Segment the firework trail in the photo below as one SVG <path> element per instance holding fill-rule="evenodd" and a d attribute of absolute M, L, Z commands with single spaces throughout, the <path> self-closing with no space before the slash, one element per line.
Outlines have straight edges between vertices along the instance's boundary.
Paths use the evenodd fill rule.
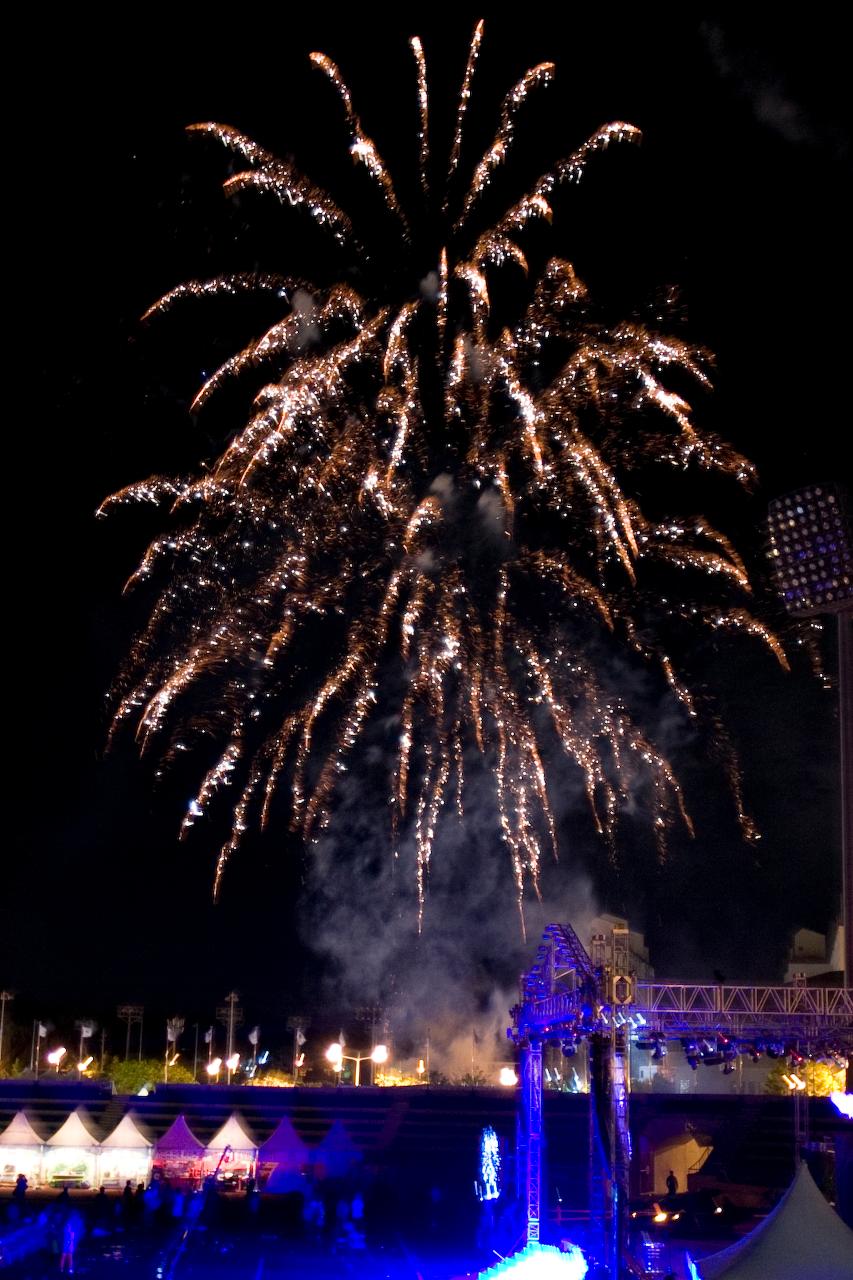
<path fill-rule="evenodd" d="M 399 740 L 389 797 L 394 848 L 404 829 L 413 830 L 421 913 L 438 815 L 451 800 L 463 813 L 467 754 L 474 743 L 494 773 L 497 809 L 518 895 L 538 882 L 543 849 L 557 840 L 542 755 L 556 741 L 581 773 L 595 826 L 612 843 L 623 802 L 643 787 L 660 851 L 673 820 L 691 824 L 674 771 L 597 668 L 594 656 L 602 640 L 657 670 L 689 717 L 702 715 L 704 699 L 677 667 L 670 640 L 680 629 L 706 627 L 755 635 L 786 665 L 778 640 L 746 609 L 751 587 L 738 552 L 702 516 L 649 518 L 629 489 L 632 471 L 652 463 L 679 471 L 696 466 L 749 482 L 751 464 L 694 422 L 689 404 L 666 383 L 708 385 L 708 354 L 635 322 L 604 325 L 569 261 L 554 255 L 531 280 L 524 241 L 531 224 L 549 221 L 557 188 L 579 181 L 595 153 L 640 139 L 628 123 L 607 123 L 484 226 L 477 226 L 478 202 L 506 163 L 524 102 L 554 79 L 550 62 L 530 69 L 503 100 L 497 134 L 459 199 L 451 199 L 464 159 L 464 127 L 483 31 L 479 23 L 469 51 L 446 178 L 435 182 L 430 147 L 427 65 L 421 41 L 414 39 L 420 196 L 436 210 L 430 288 L 410 271 L 410 291 L 393 302 L 371 290 L 271 274 L 230 275 L 179 285 L 151 308 L 149 318 L 198 297 L 264 292 L 281 300 L 283 317 L 209 376 L 193 401 L 197 411 L 228 381 L 259 368 L 268 377 L 247 420 L 212 467 L 193 477 L 148 479 L 109 497 L 101 510 L 132 501 L 170 504 L 173 524 L 147 551 L 130 583 L 151 578 L 160 591 L 118 683 L 114 727 L 131 721 L 142 749 L 158 749 L 166 763 L 201 737 L 219 749 L 183 819 L 185 831 L 226 786 L 233 789 L 231 834 L 218 858 L 216 884 L 250 820 L 267 821 L 275 791 L 287 790 L 293 827 L 313 839 L 330 819 L 336 785 L 383 691 L 398 689 Z M 370 256 L 348 213 L 303 173 L 225 124 L 197 124 L 245 165 L 224 183 L 227 195 L 252 189 L 306 214 L 359 261 L 358 279 L 370 277 Z M 364 167 L 399 234 L 400 261 L 411 263 L 413 228 L 375 143 L 366 134 L 338 67 L 322 53 L 310 55 L 340 97 L 353 159 Z M 506 272 L 527 278 L 527 306 L 510 326 L 492 312 L 493 284 Z M 747 835 L 736 760 L 718 724 L 715 732 Z"/>

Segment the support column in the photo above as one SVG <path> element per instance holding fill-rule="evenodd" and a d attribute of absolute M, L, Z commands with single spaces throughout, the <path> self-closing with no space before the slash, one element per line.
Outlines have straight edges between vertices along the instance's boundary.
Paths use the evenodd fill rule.
<path fill-rule="evenodd" d="M 842 874 L 842 920 L 844 928 L 844 985 L 853 988 L 853 612 L 847 611 L 838 615 L 838 675 L 839 697 Z"/>
<path fill-rule="evenodd" d="M 526 1195 L 526 1243 L 538 1243 L 540 1239 L 542 1115 L 542 1042 L 528 1043 L 522 1048 L 521 1059 L 522 1077 L 521 1082 L 522 1126 L 524 1142 L 525 1183 Z"/>

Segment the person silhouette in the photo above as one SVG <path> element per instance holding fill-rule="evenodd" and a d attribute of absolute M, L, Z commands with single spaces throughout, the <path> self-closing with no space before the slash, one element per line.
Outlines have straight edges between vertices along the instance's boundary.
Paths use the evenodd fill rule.
<path fill-rule="evenodd" d="M 671 1169 L 666 1179 L 667 1192 L 670 1197 L 674 1197 L 678 1190 L 678 1181 L 672 1169 Z"/>

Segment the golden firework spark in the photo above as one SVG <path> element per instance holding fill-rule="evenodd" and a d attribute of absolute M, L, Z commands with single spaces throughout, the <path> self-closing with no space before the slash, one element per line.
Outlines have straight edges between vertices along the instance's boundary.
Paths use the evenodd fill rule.
<path fill-rule="evenodd" d="M 149 309 L 148 319 L 192 298 L 262 291 L 282 300 L 282 317 L 205 379 L 192 406 L 200 411 L 225 382 L 258 367 L 271 371 L 248 419 L 212 467 L 186 479 L 149 478 L 106 499 L 102 511 L 130 501 L 171 504 L 174 530 L 152 542 L 132 579 L 162 583 L 147 626 L 136 640 L 118 686 L 115 723 L 132 722 L 142 749 L 160 748 L 166 762 L 201 738 L 219 748 L 185 814 L 185 832 L 225 788 L 236 790 L 231 834 L 219 856 L 215 884 L 255 812 L 265 824 L 276 788 L 287 789 L 294 828 L 313 839 L 330 819 L 336 786 L 384 688 L 400 688 L 398 744 L 389 797 L 394 842 L 411 823 L 422 913 L 437 822 L 448 801 L 463 812 L 468 744 L 493 768 L 498 816 L 520 902 L 528 883 L 537 891 L 543 848 L 558 839 L 543 757 L 557 743 L 580 772 L 596 828 L 612 842 L 624 802 L 644 785 L 661 853 L 672 821 L 690 822 L 676 774 L 596 667 L 596 635 L 654 667 L 690 718 L 698 715 L 697 696 L 664 639 L 680 624 L 751 634 L 786 664 L 778 639 L 746 609 L 750 582 L 735 548 L 703 518 L 650 518 L 630 490 L 631 473 L 638 465 L 695 466 L 749 481 L 751 464 L 699 425 L 685 399 L 665 384 L 669 374 L 707 386 L 708 353 L 632 321 L 609 327 L 598 321 L 571 262 L 554 255 L 529 283 L 529 304 L 511 325 L 493 313 L 493 286 L 502 271 L 530 274 L 523 238 L 531 221 L 550 220 L 558 187 L 580 179 L 592 158 L 612 144 L 637 142 L 640 133 L 625 122 L 606 124 L 507 205 L 489 226 L 475 226 L 481 196 L 505 168 L 529 94 L 553 82 L 553 63 L 532 67 L 505 97 L 497 132 L 452 215 L 448 208 L 483 30 L 479 22 L 470 45 L 445 184 L 431 178 L 427 67 L 422 43 L 414 37 L 421 197 L 443 210 L 427 282 L 414 278 L 394 306 L 344 283 L 320 288 L 301 278 L 268 274 L 226 275 L 179 285 Z M 310 178 L 231 127 L 207 122 L 191 128 L 214 137 L 248 166 L 225 181 L 227 195 L 254 188 L 308 214 L 358 261 L 357 279 L 370 275 L 352 217 Z M 383 158 L 363 128 L 339 68 L 317 52 L 310 60 L 331 81 L 343 104 L 353 158 L 367 169 L 406 247 L 413 234 Z M 741 800 L 737 761 L 718 734 L 745 833 L 753 832 Z"/>

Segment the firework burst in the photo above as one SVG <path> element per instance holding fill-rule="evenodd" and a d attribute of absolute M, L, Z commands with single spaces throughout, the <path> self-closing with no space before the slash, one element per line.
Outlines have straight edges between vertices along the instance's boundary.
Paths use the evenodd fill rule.
<path fill-rule="evenodd" d="M 438 815 L 450 801 L 462 812 L 473 744 L 494 774 L 497 811 L 518 895 L 538 883 L 543 850 L 557 841 L 543 757 L 558 743 L 582 777 L 595 827 L 612 844 L 622 803 L 643 786 L 660 852 L 673 821 L 691 824 L 674 770 L 597 668 L 598 645 L 616 646 L 657 671 L 690 718 L 704 712 L 704 700 L 678 668 L 668 640 L 680 626 L 749 632 L 786 663 L 777 639 L 748 611 L 749 579 L 735 548 L 702 517 L 647 517 L 630 488 L 631 472 L 652 462 L 677 472 L 696 466 L 749 482 L 751 465 L 725 443 L 702 430 L 677 387 L 708 385 L 708 354 L 636 322 L 605 325 L 568 259 L 554 255 L 532 272 L 525 251 L 532 224 L 549 222 L 557 189 L 580 180 L 596 153 L 640 140 L 637 128 L 607 123 L 482 226 L 482 199 L 507 163 L 523 104 L 555 77 L 550 62 L 529 69 L 503 100 L 497 133 L 457 199 L 465 126 L 483 31 L 479 23 L 470 44 L 445 182 L 433 179 L 426 53 L 414 38 L 419 197 L 433 212 L 432 270 L 425 281 L 412 272 L 414 226 L 374 141 L 366 133 L 339 68 L 322 53 L 310 57 L 340 97 L 352 158 L 363 166 L 399 236 L 400 280 L 410 273 L 409 291 L 390 301 L 386 291 L 256 272 L 184 283 L 149 310 L 148 319 L 194 298 L 260 292 L 281 300 L 282 317 L 205 379 L 192 406 L 199 412 L 223 385 L 252 369 L 267 376 L 250 415 L 213 466 L 193 477 L 148 479 L 109 497 L 101 510 L 131 501 L 169 504 L 171 530 L 150 545 L 132 579 L 157 583 L 155 604 L 117 685 L 114 727 L 131 721 L 142 749 L 158 750 L 166 762 L 201 737 L 218 747 L 183 820 L 186 831 L 224 789 L 232 791 L 232 830 L 217 860 L 216 886 L 249 821 L 267 822 L 274 793 L 287 791 L 293 827 L 311 840 L 330 820 L 336 787 L 383 691 L 398 690 L 398 750 L 388 785 L 394 850 L 405 828 L 413 832 L 421 913 Z M 232 127 L 209 123 L 190 127 L 219 141 L 238 162 L 225 194 L 255 191 L 306 214 L 354 258 L 353 280 L 370 279 L 369 237 L 327 191 Z M 526 304 L 510 323 L 493 304 L 495 285 L 507 272 L 526 281 Z M 723 747 L 742 825 L 748 835 L 735 758 Z"/>

